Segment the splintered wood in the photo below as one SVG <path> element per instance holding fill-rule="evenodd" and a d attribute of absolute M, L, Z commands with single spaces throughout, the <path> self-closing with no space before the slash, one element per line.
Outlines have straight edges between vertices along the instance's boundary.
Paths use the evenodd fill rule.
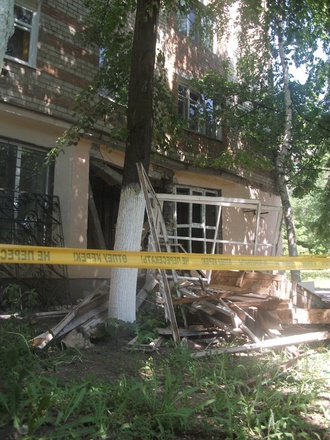
<path fill-rule="evenodd" d="M 328 304 L 312 292 L 298 284 L 289 282 L 283 275 L 274 275 L 262 272 L 230 271 L 213 271 L 207 274 L 200 270 L 182 274 L 172 269 L 168 271 L 163 269 L 153 272 L 148 269 L 144 286 L 137 295 L 136 308 L 142 307 L 148 292 L 158 290 L 160 299 L 158 303 L 163 307 L 165 317 L 170 326 L 165 329 L 158 329 L 158 333 L 163 336 L 171 334 L 175 343 L 180 343 L 182 338 L 223 338 L 227 336 L 236 341 L 241 341 L 239 347 L 223 348 L 213 351 L 208 349 L 198 352 L 196 356 L 226 352 L 233 353 L 279 347 L 330 338 L 329 331 L 302 334 L 297 330 L 299 326 L 330 326 L 330 311 Z M 33 339 L 32 346 L 44 349 L 51 341 L 61 339 L 72 331 L 77 329 L 88 338 L 97 326 L 107 321 L 108 291 L 102 292 L 103 284 L 76 306 L 55 326 L 51 330 L 40 335 Z M 162 207 L 142 165 L 137 165 L 141 186 L 144 193 L 150 231 L 149 245 L 154 252 L 184 252 L 183 246 L 170 242 L 168 237 L 162 211 Z M 152 344 L 145 344 L 139 348 L 149 351 L 158 349 L 163 338 L 157 338 Z M 129 349 L 138 349 L 136 339 L 129 343 Z M 284 326 L 292 328 L 290 337 L 285 335 Z M 296 326 L 297 335 L 292 335 Z M 177 322 L 182 322 L 180 328 Z"/>

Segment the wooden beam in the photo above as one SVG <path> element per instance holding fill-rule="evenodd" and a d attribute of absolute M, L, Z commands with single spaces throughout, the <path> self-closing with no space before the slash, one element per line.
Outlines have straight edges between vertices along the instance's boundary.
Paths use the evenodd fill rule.
<path fill-rule="evenodd" d="M 215 294 L 207 295 L 192 297 L 176 298 L 173 300 L 173 304 L 175 305 L 188 304 L 196 302 L 207 301 L 208 301 L 220 298 L 226 297 L 228 296 L 226 292 L 222 292 Z"/>
<path fill-rule="evenodd" d="M 89 209 L 91 222 L 94 230 L 95 234 L 96 243 L 95 244 L 97 248 L 106 250 L 106 246 L 102 229 L 95 203 L 92 188 L 90 184 L 89 185 L 89 200 L 88 207 Z"/>
<path fill-rule="evenodd" d="M 326 331 L 320 332 L 314 332 L 291 336 L 283 337 L 261 341 L 258 343 L 248 344 L 240 346 L 215 349 L 192 353 L 191 357 L 199 357 L 216 355 L 224 353 L 239 353 L 259 350 L 262 349 L 274 349 L 281 348 L 286 346 L 312 342 L 318 342 L 324 340 L 330 339 L 330 332 Z"/>
<path fill-rule="evenodd" d="M 303 324 L 325 325 L 330 324 L 330 309 L 311 309 L 293 308 L 289 314 L 284 310 L 277 310 L 278 315 L 281 320 L 283 324 L 300 324 L 305 325 Z"/>
<path fill-rule="evenodd" d="M 111 168 L 106 162 L 99 160 L 92 160 L 91 163 L 91 167 L 95 169 L 97 173 L 107 184 L 112 185 L 116 184 L 115 185 L 120 187 L 122 184 L 122 175 Z"/>

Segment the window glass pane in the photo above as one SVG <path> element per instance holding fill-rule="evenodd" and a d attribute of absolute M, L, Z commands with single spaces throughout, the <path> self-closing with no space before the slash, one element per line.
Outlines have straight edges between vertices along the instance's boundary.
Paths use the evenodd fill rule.
<path fill-rule="evenodd" d="M 31 192 L 44 193 L 46 189 L 47 171 L 47 167 L 45 164 L 45 154 L 43 153 L 32 151 L 23 147 L 21 155 L 20 185 L 20 190 Z"/>
<path fill-rule="evenodd" d="M 188 99 L 187 98 L 187 87 L 183 86 L 184 85 L 179 85 L 178 90 L 178 114 L 182 119 L 186 120 L 187 118 Z"/>
<path fill-rule="evenodd" d="M 13 36 L 9 40 L 6 52 L 6 55 L 13 57 L 18 58 L 24 61 L 28 62 L 29 58 L 30 32 L 15 25 L 15 30 Z"/>
<path fill-rule="evenodd" d="M 213 25 L 212 21 L 208 18 L 203 17 L 201 21 L 201 30 L 202 28 L 201 37 L 201 41 L 205 47 L 212 51 L 213 48 L 213 34 L 214 30 L 213 29 Z"/>
<path fill-rule="evenodd" d="M 195 11 L 190 11 L 190 12 L 187 17 L 188 27 L 189 37 L 193 39 L 193 40 L 197 42 L 198 40 L 198 29 L 196 21 L 196 15 Z"/>
<path fill-rule="evenodd" d="M 192 207 L 192 219 L 193 223 L 202 223 L 202 205 L 198 204 L 193 204 Z"/>
<path fill-rule="evenodd" d="M 191 91 L 190 91 L 189 112 L 189 128 L 192 130 L 198 131 L 199 125 L 199 94 L 195 92 Z"/>
<path fill-rule="evenodd" d="M 215 139 L 220 139 L 221 130 L 219 114 L 219 106 L 217 106 L 213 99 L 207 97 L 202 94 L 188 88 L 189 86 L 179 85 L 178 92 L 178 113 L 181 118 L 187 121 L 188 128 L 201 134 L 206 135 Z"/>
<path fill-rule="evenodd" d="M 215 226 L 216 224 L 216 220 L 217 220 L 216 216 L 218 208 L 216 206 L 210 205 L 206 205 L 205 209 L 206 213 L 206 224 L 209 226 Z"/>
<path fill-rule="evenodd" d="M 34 25 L 35 17 L 35 11 L 26 8 L 15 4 L 14 9 L 14 33 L 9 40 L 7 46 L 6 55 L 20 60 L 28 63 L 34 61 L 30 59 L 32 55 L 33 58 L 33 53 L 30 51 L 32 26 Z"/>
<path fill-rule="evenodd" d="M 188 29 L 187 16 L 179 15 L 178 18 L 177 23 L 178 21 L 178 32 L 186 36 L 188 35 Z"/>
<path fill-rule="evenodd" d="M 49 180 L 49 166 L 45 164 L 46 152 L 38 151 L 32 148 L 2 143 L 0 146 L 0 188 L 8 190 L 14 190 L 44 194 L 50 192 L 48 186 L 52 184 Z"/>
<path fill-rule="evenodd" d="M 0 188 L 3 189 L 14 188 L 15 184 L 15 179 L 16 157 L 16 149 L 12 149 L 10 146 L 6 145 L 0 144 Z"/>
<path fill-rule="evenodd" d="M 30 26 L 32 25 L 33 13 L 32 11 L 28 10 L 27 9 L 17 5 L 15 5 L 14 8 L 14 18 L 16 22 L 20 22 Z"/>
<path fill-rule="evenodd" d="M 191 192 L 189 192 L 189 188 L 180 187 L 176 187 L 176 194 L 183 194 L 187 195 Z"/>
<path fill-rule="evenodd" d="M 177 224 L 189 224 L 189 204 L 185 203 L 177 203 Z"/>

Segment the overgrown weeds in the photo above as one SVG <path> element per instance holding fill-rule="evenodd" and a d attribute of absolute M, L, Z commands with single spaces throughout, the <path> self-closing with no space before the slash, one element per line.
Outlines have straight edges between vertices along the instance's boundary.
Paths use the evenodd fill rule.
<path fill-rule="evenodd" d="M 120 380 L 101 380 L 89 377 L 64 381 L 50 370 L 50 364 L 56 365 L 63 354 L 59 349 L 45 356 L 39 356 L 29 347 L 30 329 L 18 321 L 9 320 L 0 326 L 0 379 L 1 383 L 0 406 L 0 439 L 66 439 L 159 440 L 185 438 L 246 439 L 325 439 L 328 413 L 325 403 L 330 394 L 330 358 L 329 347 L 324 345 L 314 348 L 293 368 L 284 372 L 279 368 L 271 379 L 264 381 L 264 373 L 281 364 L 288 356 L 284 350 L 276 353 L 270 351 L 242 356 L 225 354 L 208 358 L 192 358 L 189 348 L 184 344 L 176 348 L 167 348 L 166 355 L 146 356 L 143 367 L 139 366 L 139 375 L 123 374 Z M 252 377 L 257 378 L 253 386 L 248 386 L 246 381 Z M 299 347 L 304 351 L 309 347 Z M 106 344 L 112 344 L 109 338 Z M 72 352 L 66 351 L 66 357 Z M 84 353 L 80 354 L 84 362 Z M 319 403 L 320 395 L 324 399 Z M 127 361 L 131 356 L 127 353 Z"/>

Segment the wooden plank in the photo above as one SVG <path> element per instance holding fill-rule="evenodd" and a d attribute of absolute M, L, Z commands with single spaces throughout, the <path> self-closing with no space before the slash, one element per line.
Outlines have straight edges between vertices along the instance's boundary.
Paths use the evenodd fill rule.
<path fill-rule="evenodd" d="M 104 314 L 108 309 L 108 293 L 105 293 L 94 299 L 84 306 L 84 309 L 79 311 L 73 319 L 58 333 L 57 337 L 62 337 L 69 332 L 74 329 L 78 327 L 82 326 L 91 319 L 98 320 L 97 324 L 101 322 L 99 319 L 99 315 L 102 314 L 106 321 L 106 315 Z"/>
<path fill-rule="evenodd" d="M 286 324 L 298 324 L 307 325 L 311 324 L 316 325 L 326 325 L 330 324 L 330 309 L 311 309 L 293 308 L 290 314 L 286 314 L 279 310 L 277 312 L 282 322 Z"/>
<path fill-rule="evenodd" d="M 100 285 L 81 302 L 75 307 L 55 326 L 49 331 L 43 333 L 34 338 L 31 342 L 32 346 L 40 349 L 44 348 L 44 347 L 61 333 L 63 333 L 65 328 L 77 315 L 81 314 L 81 310 L 83 309 L 85 305 L 89 303 L 98 292 L 106 285 L 107 281 L 103 281 Z"/>
<path fill-rule="evenodd" d="M 177 298 L 173 300 L 173 304 L 175 305 L 188 304 L 196 302 L 207 301 L 208 301 L 225 297 L 226 299 L 227 295 L 226 292 L 221 292 L 221 293 L 206 295 L 193 297 L 189 297 Z"/>
<path fill-rule="evenodd" d="M 115 183 L 116 186 L 121 187 L 122 185 L 122 175 L 110 167 L 104 160 L 105 159 L 99 160 L 101 159 L 97 158 L 94 159 L 95 155 L 95 150 L 91 149 L 90 153 L 93 158 L 90 163 L 91 167 L 95 170 L 97 175 L 104 180 L 107 184 L 111 186 Z"/>
<path fill-rule="evenodd" d="M 153 274 L 151 270 L 147 270 L 146 275 L 146 280 L 144 285 L 138 293 L 136 299 L 136 311 L 139 311 L 138 310 L 144 301 L 148 293 L 149 292 L 153 290 L 158 283 Z"/>
<path fill-rule="evenodd" d="M 96 242 L 95 244 L 97 248 L 99 248 L 105 250 L 106 246 L 102 229 L 94 199 L 92 188 L 90 183 L 89 185 L 89 193 L 88 206 L 90 214 L 91 225 L 93 228 L 93 233 L 94 231 L 93 237 L 95 238 Z"/>
<path fill-rule="evenodd" d="M 144 194 L 146 205 L 146 210 L 147 214 L 154 247 L 156 252 L 161 252 L 161 250 L 157 227 L 157 218 L 159 223 L 160 221 L 161 233 L 165 239 L 167 233 L 165 223 L 162 218 L 161 206 L 142 164 L 143 163 L 137 163 L 137 167 L 140 183 Z M 163 293 L 167 315 L 172 327 L 174 343 L 179 343 L 180 339 L 177 322 L 176 318 L 169 285 L 167 277 L 166 270 L 160 268 L 159 272 L 161 276 L 161 280 L 159 280 L 160 290 Z M 158 209 L 157 214 L 159 215 L 155 218 L 150 199 L 151 195 L 154 204 Z"/>
<path fill-rule="evenodd" d="M 246 271 L 239 271 L 239 274 L 236 281 L 236 286 L 238 287 L 242 287 L 242 286 L 244 279 L 244 278 L 247 273 Z"/>
<path fill-rule="evenodd" d="M 211 323 L 216 326 L 220 329 L 222 329 L 232 334 L 237 336 L 242 334 L 242 332 L 240 329 L 236 328 L 234 328 L 230 325 L 224 323 L 218 319 L 208 314 L 207 313 L 206 319 Z"/>
<path fill-rule="evenodd" d="M 265 300 L 254 301 L 256 300 L 248 301 L 238 301 L 232 298 L 231 297 L 229 301 L 228 299 L 228 304 L 230 308 L 235 310 L 238 307 L 244 310 L 250 307 L 256 307 L 259 309 L 272 310 L 276 310 L 281 306 L 282 309 L 287 308 L 289 308 L 289 304 L 288 302 L 283 304 L 281 304 L 281 300 L 275 297 L 270 297 L 268 298 L 263 299 Z"/>
<path fill-rule="evenodd" d="M 231 310 L 224 306 L 219 304 L 215 304 L 208 302 L 204 300 L 199 303 L 199 305 L 197 305 L 193 304 L 193 306 L 199 309 L 204 310 L 204 307 L 215 312 L 209 313 L 209 314 L 213 314 L 217 312 L 221 312 L 227 315 L 228 316 L 232 316 L 234 312 L 231 311 Z M 197 295 L 185 288 L 181 288 L 180 291 L 186 295 L 193 298 L 196 298 L 196 296 Z"/>
<path fill-rule="evenodd" d="M 35 319 L 52 318 L 57 318 L 62 317 L 68 314 L 71 310 L 69 309 L 64 310 L 64 309 L 62 310 L 53 311 L 43 312 L 38 312 L 33 315 L 34 320 Z"/>
<path fill-rule="evenodd" d="M 243 289 L 240 287 L 227 284 L 213 283 L 214 282 L 210 283 L 210 288 L 216 290 L 226 291 L 232 293 L 236 293 L 243 294 L 252 293 L 251 290 L 245 289 Z"/>
<path fill-rule="evenodd" d="M 220 298 L 218 298 L 219 303 L 215 304 L 208 301 L 202 301 L 198 303 L 192 303 L 191 307 L 201 311 L 207 314 L 209 319 L 212 315 L 212 322 L 219 327 L 227 330 L 236 335 L 236 329 L 242 330 L 253 342 L 258 342 L 259 340 L 248 327 L 247 327 L 239 316 L 229 308 L 227 304 Z M 230 326 L 222 322 L 220 319 L 213 316 L 216 313 L 221 313 L 225 315 L 231 319 L 232 325 Z M 181 292 L 191 297 L 197 297 L 194 293 L 185 288 L 181 288 Z"/>
<path fill-rule="evenodd" d="M 257 343 L 259 342 L 259 338 L 256 336 L 250 328 L 246 326 L 242 319 L 239 317 L 237 313 L 235 313 L 232 317 L 232 321 L 234 326 L 238 328 L 242 329 L 243 332 L 253 341 Z M 222 305 L 228 309 L 228 311 L 232 311 L 231 310 L 225 302 L 225 301 L 220 298 L 219 300 Z"/>
<path fill-rule="evenodd" d="M 206 336 L 214 336 L 223 333 L 223 330 L 218 329 L 214 328 L 210 329 L 205 327 L 201 325 L 197 326 L 191 326 L 188 328 L 179 328 L 179 331 L 180 337 Z M 161 335 L 170 335 L 172 334 L 172 330 L 167 328 L 158 328 L 158 333 Z"/>
<path fill-rule="evenodd" d="M 319 309 L 317 308 L 324 309 L 328 307 L 326 305 L 319 296 L 312 292 L 307 289 L 296 282 L 292 282 L 291 293 L 292 300 L 294 305 L 299 308 L 312 309 Z"/>
<path fill-rule="evenodd" d="M 196 353 L 192 353 L 191 357 L 196 357 L 211 356 L 224 353 L 239 353 L 252 351 L 264 349 L 275 349 L 280 348 L 291 345 L 295 345 L 303 343 L 316 342 L 325 340 L 330 339 L 330 332 L 326 331 L 320 332 L 314 332 L 297 335 L 278 338 L 261 341 L 258 343 L 242 345 L 242 346 L 222 348 L 216 349 L 206 350 Z"/>
<path fill-rule="evenodd" d="M 159 349 L 163 341 L 164 340 L 162 336 L 159 337 L 147 344 L 144 344 L 138 343 L 138 336 L 137 336 L 128 342 L 126 349 L 134 351 L 139 351 L 150 352 L 155 351 Z"/>

